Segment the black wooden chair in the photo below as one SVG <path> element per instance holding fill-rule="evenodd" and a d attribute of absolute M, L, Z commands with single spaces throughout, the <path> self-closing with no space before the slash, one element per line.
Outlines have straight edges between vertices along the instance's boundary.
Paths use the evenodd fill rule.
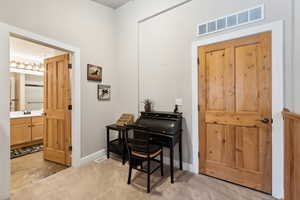
<path fill-rule="evenodd" d="M 135 169 L 141 172 L 143 172 L 147 174 L 147 192 L 150 193 L 150 175 L 160 168 L 161 170 L 161 176 L 165 175 L 164 174 L 163 169 L 163 148 L 162 146 L 157 144 L 151 143 L 152 139 L 151 138 L 147 132 L 143 130 L 139 130 L 138 128 L 131 128 L 131 131 L 126 131 L 125 138 L 128 151 L 129 159 L 129 167 L 128 184 L 131 184 L 131 179 L 132 169 Z M 160 164 L 152 170 L 151 169 L 151 161 L 158 163 Z M 144 170 L 143 163 L 148 162 Z M 155 159 L 160 155 L 160 160 Z"/>

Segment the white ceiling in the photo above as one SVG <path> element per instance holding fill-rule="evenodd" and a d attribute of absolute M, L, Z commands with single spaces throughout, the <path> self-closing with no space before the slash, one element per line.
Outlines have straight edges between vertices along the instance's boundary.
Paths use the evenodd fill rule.
<path fill-rule="evenodd" d="M 66 53 L 62 51 L 52 48 L 41 45 L 14 37 L 10 37 L 10 57 L 11 61 L 14 60 L 20 62 L 36 62 L 43 63 L 43 60 L 47 58 L 52 57 Z"/>
<path fill-rule="evenodd" d="M 130 1 L 132 0 L 92 0 L 103 5 L 110 7 L 114 9 L 116 9 L 120 7 Z"/>

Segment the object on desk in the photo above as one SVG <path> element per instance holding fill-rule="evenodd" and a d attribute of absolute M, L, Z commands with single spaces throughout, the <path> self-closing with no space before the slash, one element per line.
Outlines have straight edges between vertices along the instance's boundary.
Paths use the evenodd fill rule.
<path fill-rule="evenodd" d="M 179 109 L 180 108 L 178 107 L 183 105 L 183 103 L 182 99 L 179 98 L 175 100 L 175 104 L 174 113 L 178 113 Z"/>
<path fill-rule="evenodd" d="M 134 123 L 134 115 L 132 114 L 122 114 L 122 115 L 118 120 L 116 123 L 117 126 L 126 126 L 126 125 Z"/>
<path fill-rule="evenodd" d="M 144 105 L 145 112 L 151 112 L 152 108 L 153 101 L 152 103 L 151 99 L 147 98 L 149 99 L 146 99 L 143 101 Z"/>
<path fill-rule="evenodd" d="M 98 100 L 101 101 L 109 101 L 111 98 L 111 86 L 107 85 L 98 85 Z"/>
<path fill-rule="evenodd" d="M 178 113 L 178 105 L 176 104 L 174 109 L 174 113 Z"/>

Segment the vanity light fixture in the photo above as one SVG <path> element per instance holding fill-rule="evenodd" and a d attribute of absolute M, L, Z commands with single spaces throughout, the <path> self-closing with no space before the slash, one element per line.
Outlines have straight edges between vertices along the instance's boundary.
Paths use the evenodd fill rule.
<path fill-rule="evenodd" d="M 45 68 L 44 70 L 44 65 L 41 63 L 34 63 L 22 62 L 18 62 L 14 60 L 10 62 L 10 68 L 14 69 L 14 68 L 27 71 L 30 72 L 30 71 L 33 72 L 44 72 Z"/>

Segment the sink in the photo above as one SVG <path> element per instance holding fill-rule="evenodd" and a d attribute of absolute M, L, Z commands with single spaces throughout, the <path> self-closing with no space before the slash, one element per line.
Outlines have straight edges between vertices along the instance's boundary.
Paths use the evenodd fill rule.
<path fill-rule="evenodd" d="M 19 118 L 28 117 L 43 116 L 43 111 L 39 110 L 40 111 L 34 111 L 26 112 L 20 111 L 14 112 L 10 112 L 10 118 Z"/>

